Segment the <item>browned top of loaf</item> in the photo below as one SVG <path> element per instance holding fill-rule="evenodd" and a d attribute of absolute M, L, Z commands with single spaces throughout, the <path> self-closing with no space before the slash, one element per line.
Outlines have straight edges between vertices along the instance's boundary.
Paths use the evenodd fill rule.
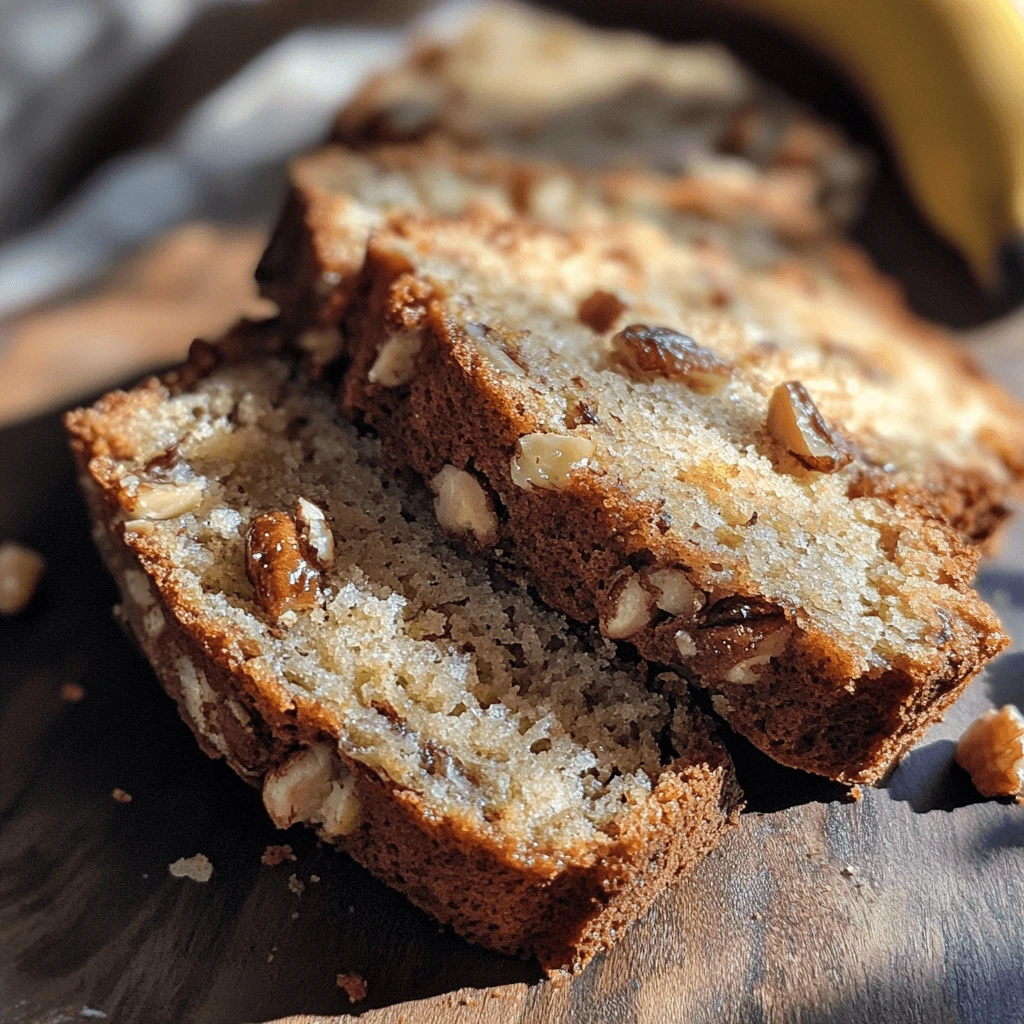
<path fill-rule="evenodd" d="M 335 138 L 355 146 L 442 136 L 464 145 L 483 145 L 510 154 L 568 161 L 594 167 L 643 168 L 686 177 L 679 200 L 734 219 L 766 224 L 792 237 L 815 236 L 851 218 L 858 210 L 866 163 L 833 128 L 818 121 L 760 83 L 725 50 L 714 44 L 668 45 L 637 33 L 600 31 L 566 18 L 511 4 L 486 5 L 448 38 L 423 38 L 402 65 L 371 80 L 338 117 Z"/>
<path fill-rule="evenodd" d="M 762 275 L 739 269 L 724 253 L 681 247 L 649 225 L 621 224 L 579 232 L 558 231 L 481 212 L 461 218 L 397 215 L 370 240 L 370 259 L 379 272 L 400 275 L 393 291 L 391 330 L 423 332 L 422 366 L 440 355 L 500 411 L 508 426 L 508 458 L 516 457 L 515 437 L 535 432 L 587 439 L 593 449 L 569 476 L 568 489 L 599 503 L 650 546 L 656 564 L 682 564 L 710 602 L 737 593 L 758 596 L 785 610 L 814 650 L 830 652 L 836 678 L 852 679 L 893 665 L 914 678 L 955 673 L 957 664 L 981 665 L 1007 642 L 994 615 L 969 587 L 978 557 L 948 528 L 897 497 L 946 467 L 971 468 L 1002 481 L 1017 472 L 1021 413 L 991 385 L 966 372 L 951 345 L 901 312 L 866 305 L 829 277 L 779 268 Z M 637 323 L 682 331 L 729 368 L 728 382 L 714 394 L 694 390 L 680 379 L 639 378 L 612 357 L 612 337 L 623 326 Z M 781 449 L 765 427 L 769 399 L 778 384 L 802 381 L 851 461 L 832 472 L 811 472 Z M 598 291 L 616 296 L 622 310 L 597 332 L 579 313 Z"/>

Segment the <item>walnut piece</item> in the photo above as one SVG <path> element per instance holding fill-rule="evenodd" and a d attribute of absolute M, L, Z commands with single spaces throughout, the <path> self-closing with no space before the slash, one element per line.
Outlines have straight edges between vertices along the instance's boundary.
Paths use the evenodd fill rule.
<path fill-rule="evenodd" d="M 322 570 L 333 566 L 335 559 L 334 537 L 323 510 L 312 502 L 300 497 L 297 503 L 294 517 L 298 532 L 307 556 Z"/>
<path fill-rule="evenodd" d="M 618 319 L 629 307 L 613 293 L 598 289 L 581 302 L 578 308 L 577 319 L 598 334 L 603 334 L 612 328 Z"/>
<path fill-rule="evenodd" d="M 446 531 L 459 535 L 472 534 L 478 543 L 484 546 L 491 546 L 496 543 L 498 535 L 498 520 L 484 489 L 476 477 L 464 470 L 460 470 L 448 463 L 430 481 L 430 487 L 435 495 L 434 507 L 439 525 Z"/>
<path fill-rule="evenodd" d="M 380 347 L 367 378 L 369 382 L 391 388 L 408 384 L 413 378 L 415 371 L 415 359 L 421 348 L 422 338 L 418 332 L 402 331 L 394 334 Z"/>
<path fill-rule="evenodd" d="M 355 785 L 355 777 L 347 773 L 327 744 L 317 744 L 294 755 L 282 766 L 268 773 L 263 782 L 263 799 L 265 807 L 277 827 L 284 829 L 298 822 L 321 825 L 324 833 L 330 837 L 348 835 L 359 825 L 360 807 Z"/>
<path fill-rule="evenodd" d="M 636 380 L 648 381 L 663 379 L 683 382 L 693 391 L 704 394 L 714 393 L 722 389 L 732 375 L 732 366 L 685 334 L 669 328 L 635 324 L 626 327 L 611 338 L 611 360 Z"/>
<path fill-rule="evenodd" d="M 657 592 L 655 603 L 658 608 L 672 616 L 679 616 L 691 614 L 699 608 L 699 600 L 703 601 L 703 594 L 698 601 L 696 592 L 684 573 L 676 569 L 662 569 L 651 572 L 647 578 Z"/>
<path fill-rule="evenodd" d="M 762 639 L 751 649 L 749 656 L 730 667 L 724 674 L 726 682 L 749 685 L 758 682 L 759 676 L 755 670 L 766 666 L 773 657 L 778 657 L 785 651 L 792 630 L 787 626 L 782 626 Z"/>
<path fill-rule="evenodd" d="M 978 717 L 959 739 L 955 755 L 957 763 L 967 771 L 979 793 L 987 797 L 1016 796 L 1024 792 L 1024 717 L 1015 706 L 1007 704 L 998 710 L 990 709 Z"/>
<path fill-rule="evenodd" d="M 596 450 L 593 442 L 583 437 L 544 433 L 531 433 L 521 437 L 519 441 L 519 453 L 511 459 L 511 474 L 513 483 L 524 490 L 533 487 L 552 490 L 565 489 L 568 485 L 572 470 L 592 456 Z"/>
<path fill-rule="evenodd" d="M 8 616 L 18 614 L 27 607 L 33 596 L 44 568 L 44 560 L 37 553 L 14 542 L 6 542 L 0 545 L 0 615 Z"/>
<path fill-rule="evenodd" d="M 179 517 L 195 510 L 200 506 L 205 492 L 205 480 L 195 480 L 179 484 L 144 484 L 140 486 L 134 498 L 132 510 L 135 515 L 143 519 L 160 521 Z"/>
<path fill-rule="evenodd" d="M 600 632 L 609 639 L 622 639 L 632 636 L 649 624 L 653 616 L 652 607 L 654 600 L 653 596 L 643 583 L 639 576 L 633 574 L 617 591 L 613 590 L 610 616 L 600 622 Z"/>
<path fill-rule="evenodd" d="M 485 324 L 481 323 L 467 323 L 464 329 L 467 336 L 471 338 L 476 348 L 488 363 L 494 371 L 515 377 L 525 377 L 525 370 L 516 362 L 501 348 L 487 337 L 495 332 Z"/>
<path fill-rule="evenodd" d="M 789 381 L 776 387 L 770 399 L 766 423 L 767 432 L 785 450 L 810 470 L 826 473 L 838 470 L 851 461 L 851 454 L 842 448 L 837 437 L 814 403 L 806 389 L 799 381 Z"/>
<path fill-rule="evenodd" d="M 288 611 L 308 611 L 316 606 L 319 590 L 319 571 L 307 560 L 306 553 L 298 535 L 295 521 L 288 514 L 279 511 L 261 514 L 254 519 L 248 530 L 245 547 L 247 575 L 253 587 L 257 601 L 275 620 Z"/>

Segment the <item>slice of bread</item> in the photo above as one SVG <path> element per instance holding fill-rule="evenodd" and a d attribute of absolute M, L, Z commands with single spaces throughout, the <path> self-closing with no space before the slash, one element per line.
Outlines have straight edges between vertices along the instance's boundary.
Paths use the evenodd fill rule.
<path fill-rule="evenodd" d="M 472 940 L 506 953 L 536 956 L 548 970 L 578 970 L 644 911 L 659 891 L 694 865 L 736 821 L 740 799 L 727 755 L 686 700 L 648 687 L 643 663 L 627 663 L 596 632 L 570 624 L 448 542 L 436 525 L 430 496 L 381 472 L 378 442 L 343 421 L 329 392 L 298 373 L 294 360 L 276 355 L 277 327 L 265 325 L 238 331 L 219 348 L 196 343 L 188 367 L 67 415 L 67 425 L 95 522 L 97 541 L 122 591 L 121 614 L 204 749 L 262 789 L 266 808 L 280 827 L 304 820 L 418 905 Z"/>
<path fill-rule="evenodd" d="M 859 211 L 867 161 L 835 129 L 820 122 L 758 80 L 722 47 L 709 43 L 669 45 L 639 34 L 592 29 L 572 20 L 517 4 L 488 4 L 448 37 L 424 37 L 402 65 L 371 80 L 336 120 L 335 139 L 354 146 L 444 137 L 465 146 L 485 146 L 512 155 L 568 161 L 594 167 L 640 168 L 694 179 L 695 193 L 735 199 L 727 213 L 734 220 L 765 222 L 788 236 L 807 237 L 840 227 Z"/>
<path fill-rule="evenodd" d="M 853 250 L 831 240 L 826 244 L 784 246 L 773 236 L 742 221 L 737 211 L 747 200 L 733 190 L 713 186 L 694 176 L 677 177 L 638 170 L 597 171 L 571 164 L 511 158 L 487 151 L 467 151 L 438 138 L 422 144 L 384 145 L 358 153 L 335 145 L 297 158 L 290 165 L 290 190 L 282 215 L 255 274 L 263 295 L 279 304 L 283 316 L 295 330 L 310 326 L 318 332 L 305 340 L 306 347 L 317 356 L 338 354 L 338 339 L 330 335 L 352 293 L 370 232 L 392 211 L 419 206 L 442 214 L 457 214 L 479 205 L 507 215 L 520 214 L 560 228 L 577 228 L 637 217 L 655 222 L 676 239 L 724 247 L 742 264 L 761 268 L 797 258 L 812 265 L 835 263 L 834 252 L 850 252 L 846 262 L 858 260 Z M 783 207 L 791 204 L 785 193 L 754 192 L 758 203 Z"/>
<path fill-rule="evenodd" d="M 978 556 L 940 517 L 966 515 L 965 533 L 987 531 L 1002 497 L 1020 472 L 1021 410 L 968 370 L 952 346 L 901 309 L 866 301 L 834 279 L 793 264 L 753 273 L 721 250 L 675 243 L 653 226 L 632 221 L 565 232 L 480 209 L 459 218 L 397 213 L 371 236 L 359 305 L 351 317 L 345 403 L 381 432 L 388 455 L 431 480 L 452 468 L 473 473 L 500 515 L 495 535 L 472 531 L 482 548 L 494 543 L 528 572 L 546 602 L 618 639 L 628 639 L 649 659 L 674 666 L 715 694 L 715 705 L 731 725 L 779 761 L 850 783 L 876 781 L 946 708 L 976 672 L 1008 643 L 994 615 L 970 588 Z"/>
<path fill-rule="evenodd" d="M 443 143 L 392 147 L 356 154 L 334 146 L 293 162 L 291 195 L 257 272 L 263 292 L 278 303 L 314 372 L 342 352 L 341 319 L 359 283 L 370 233 L 392 213 L 417 209 L 452 215 L 482 208 L 503 219 L 521 215 L 562 230 L 614 230 L 634 238 L 626 248 L 652 252 L 651 266 L 680 275 L 675 305 L 688 303 L 711 327 L 730 336 L 727 346 L 763 385 L 798 377 L 839 421 L 856 432 L 861 454 L 861 487 L 916 506 L 952 524 L 966 540 L 984 547 L 1008 515 L 1006 500 L 1020 485 L 1024 464 L 1020 443 L 1024 422 L 1021 409 L 982 377 L 941 332 L 915 317 L 906 307 L 897 286 L 879 274 L 856 247 L 835 240 L 796 252 L 672 207 L 670 182 L 645 173 L 593 173 L 569 166 L 458 151 Z M 642 294 L 646 269 L 641 258 L 629 288 Z"/>

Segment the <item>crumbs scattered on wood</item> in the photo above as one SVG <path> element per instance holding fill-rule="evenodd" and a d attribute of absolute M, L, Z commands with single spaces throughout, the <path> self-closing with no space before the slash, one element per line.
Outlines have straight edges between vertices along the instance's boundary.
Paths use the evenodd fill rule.
<path fill-rule="evenodd" d="M 297 896 L 301 896 L 305 889 L 305 884 L 293 873 L 289 878 L 287 883 L 289 890 Z"/>
<path fill-rule="evenodd" d="M 365 999 L 367 992 L 367 988 L 365 980 L 359 975 L 354 973 L 339 973 L 336 977 L 336 985 L 346 993 L 350 1002 L 354 1004 Z"/>
<path fill-rule="evenodd" d="M 310 882 L 315 884 L 320 882 L 321 880 L 320 876 L 316 874 L 310 874 Z"/>
<path fill-rule="evenodd" d="M 83 686 L 76 683 L 68 683 L 61 685 L 60 694 L 62 700 L 69 703 L 77 703 L 84 699 L 86 692 Z"/>
<path fill-rule="evenodd" d="M 130 803 L 132 800 L 132 795 L 119 787 L 113 789 L 111 796 L 116 802 L 124 804 Z"/>
<path fill-rule="evenodd" d="M 213 866 L 210 860 L 203 854 L 197 854 L 190 858 L 180 858 L 168 866 L 169 873 L 175 878 L 189 878 L 196 882 L 203 883 L 209 882 L 213 872 Z"/>
<path fill-rule="evenodd" d="M 290 845 L 283 844 L 281 845 L 268 845 L 265 850 L 261 858 L 261 863 L 267 866 L 276 866 L 287 861 L 295 861 L 296 858 Z"/>
<path fill-rule="evenodd" d="M 79 1012 L 79 1017 L 97 1019 L 106 1019 L 107 1015 L 104 1011 L 86 1006 L 83 1006 Z"/>

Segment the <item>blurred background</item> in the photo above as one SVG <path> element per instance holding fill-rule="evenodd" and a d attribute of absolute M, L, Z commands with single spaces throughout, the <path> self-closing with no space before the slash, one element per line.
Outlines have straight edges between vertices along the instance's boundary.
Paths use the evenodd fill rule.
<path fill-rule="evenodd" d="M 323 139 L 332 115 L 370 71 L 396 61 L 408 27 L 456 22 L 473 7 L 459 0 L 439 5 L 410 0 L 7 0 L 0 7 L 0 424 L 66 402 L 180 357 L 192 336 L 218 332 L 240 314 L 266 311 L 251 283 L 251 272 L 282 197 L 286 157 Z M 838 66 L 760 14 L 754 1 L 728 7 L 710 0 L 650 0 L 642 5 L 613 0 L 567 0 L 557 6 L 597 24 L 643 29 L 672 40 L 718 39 L 750 67 L 844 129 L 851 140 L 873 153 L 874 170 L 863 211 L 851 229 L 884 270 L 900 277 L 915 308 L 957 329 L 974 328 L 970 338 L 986 363 L 1020 357 L 1011 315 L 1024 293 L 1020 254 L 1011 243 L 1001 254 L 1003 279 L 998 289 L 980 287 L 959 252 L 934 231 L 909 195 L 873 110 Z"/>

